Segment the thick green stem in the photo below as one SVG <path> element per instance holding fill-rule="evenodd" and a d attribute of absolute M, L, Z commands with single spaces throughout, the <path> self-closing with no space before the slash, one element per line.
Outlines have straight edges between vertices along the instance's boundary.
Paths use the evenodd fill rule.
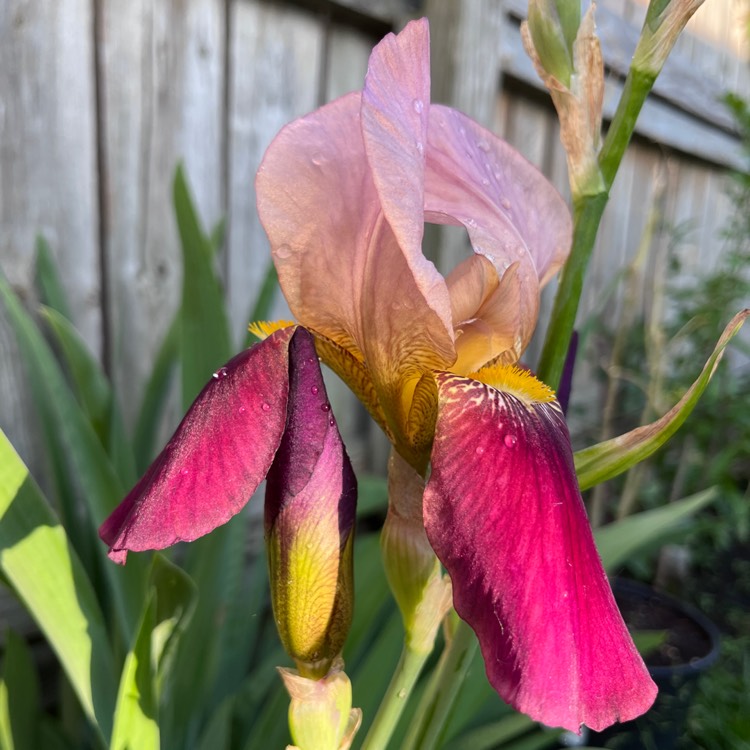
<path fill-rule="evenodd" d="M 628 73 L 618 105 L 610 125 L 599 155 L 599 164 L 607 191 L 611 188 L 623 157 L 632 136 L 638 116 L 645 101 L 653 86 L 656 76 L 652 73 L 639 70 L 631 67 Z"/>
<path fill-rule="evenodd" d="M 453 707 L 466 677 L 477 646 L 477 641 L 473 632 L 465 622 L 458 620 L 452 637 L 445 647 L 437 667 L 423 696 L 403 745 L 403 750 L 431 750 L 442 745 L 443 736 L 452 712 Z"/>
<path fill-rule="evenodd" d="M 591 196 L 584 196 L 575 203 L 574 210 L 574 225 L 572 251 L 561 274 L 543 350 L 538 369 L 538 375 L 546 383 L 554 388 L 558 387 L 574 325 L 586 270 L 592 253 L 600 222 L 609 195 L 606 192 Z"/>
<path fill-rule="evenodd" d="M 409 646 L 405 645 L 393 676 L 368 733 L 363 743 L 362 750 L 386 750 L 399 719 L 408 701 L 430 651 L 425 653 L 412 650 Z"/>
<path fill-rule="evenodd" d="M 539 377 L 555 389 L 559 384 L 570 339 L 574 326 L 585 275 L 590 260 L 602 215 L 609 197 L 609 192 L 626 149 L 632 136 L 637 118 L 655 79 L 654 75 L 631 68 L 626 79 L 622 95 L 599 155 L 599 164 L 605 187 L 605 191 L 592 195 L 574 196 L 574 229 L 571 253 L 562 273 L 538 369 Z"/>

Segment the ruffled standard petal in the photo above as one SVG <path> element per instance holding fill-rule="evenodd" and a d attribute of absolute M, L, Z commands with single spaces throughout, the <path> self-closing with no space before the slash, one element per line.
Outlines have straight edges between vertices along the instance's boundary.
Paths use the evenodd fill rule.
<path fill-rule="evenodd" d="M 283 433 L 286 418 L 288 391 L 288 347 L 296 329 L 287 328 L 276 332 L 262 342 L 238 355 L 217 371 L 194 402 L 169 442 L 141 479 L 100 528 L 99 535 L 110 547 L 109 557 L 116 562 L 124 563 L 128 551 L 162 549 L 180 541 L 191 541 L 217 528 L 242 509 L 269 470 Z"/>
<path fill-rule="evenodd" d="M 424 497 L 425 525 L 431 544 L 452 577 L 455 608 L 477 633 L 491 684 L 507 702 L 538 721 L 578 731 L 582 723 L 596 730 L 643 714 L 654 700 L 656 689 L 628 633 L 617 608 L 595 547 L 575 478 L 567 428 L 557 404 L 548 396 L 523 399 L 467 378 L 438 373 L 439 405 L 430 479 Z M 535 397 L 545 388 L 534 380 Z"/>
<path fill-rule="evenodd" d="M 518 301 L 507 321 L 501 322 L 500 329 L 514 329 L 512 346 L 505 350 L 502 339 L 489 340 L 493 353 L 485 363 L 509 351 L 508 359 L 516 361 L 529 342 L 537 323 L 540 289 L 564 262 L 570 250 L 572 223 L 569 211 L 560 195 L 539 171 L 509 145 L 458 111 L 435 104 L 430 110 L 425 178 L 425 213 L 428 221 L 462 225 L 466 228 L 474 251 L 491 262 L 501 283 L 495 294 L 496 298 L 506 295 L 511 284 L 516 288 L 513 295 Z M 502 281 L 509 268 L 515 268 L 512 278 Z M 499 305 L 484 301 L 486 309 L 497 309 Z M 496 330 L 498 321 L 490 320 L 488 329 Z M 477 309 L 472 317 L 481 318 Z"/>
<path fill-rule="evenodd" d="M 285 127 L 268 149 L 257 176 L 258 211 L 269 239 L 283 292 L 294 315 L 304 326 L 336 343 L 366 363 L 386 419 L 397 440 L 405 439 L 411 392 L 423 371 L 448 368 L 455 358 L 448 295 L 444 280 L 424 258 L 425 268 L 432 268 L 433 275 L 415 274 L 384 215 L 364 149 L 359 115 L 361 95 L 352 93 Z"/>
<path fill-rule="evenodd" d="M 341 650 L 351 622 L 353 606 L 353 569 L 352 548 L 357 492 L 356 480 L 329 404 L 312 337 L 301 328 L 290 343 L 289 404 L 284 435 L 267 478 L 265 521 L 274 616 L 284 646 L 302 673 L 319 678 L 325 675 Z"/>

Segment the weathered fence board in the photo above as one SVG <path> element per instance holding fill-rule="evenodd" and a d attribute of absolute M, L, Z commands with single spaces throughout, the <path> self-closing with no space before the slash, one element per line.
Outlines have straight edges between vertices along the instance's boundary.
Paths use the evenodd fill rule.
<path fill-rule="evenodd" d="M 172 1 L 166 2 L 105 0 L 102 5 L 101 43 L 103 102 L 101 127 L 104 147 L 105 243 L 109 305 L 108 335 L 111 348 L 111 370 L 126 403 L 139 404 L 143 383 L 178 303 L 181 279 L 176 227 L 173 214 L 171 181 L 177 163 L 182 160 L 202 216 L 209 230 L 225 213 L 223 161 L 225 64 L 224 3 L 219 0 Z"/>
<path fill-rule="evenodd" d="M 0 263 L 11 283 L 32 305 L 31 292 L 36 234 L 46 235 L 57 258 L 76 322 L 96 354 L 101 350 L 100 270 L 98 238 L 95 87 L 91 4 L 86 0 L 65 0 L 30 3 L 19 0 L 5 0 L 0 11 Z M 4 309 L 0 314 L 0 428 L 7 432 L 25 459 L 39 469 L 39 449 L 28 426 L 34 424 L 14 336 L 7 325 Z"/>
<path fill-rule="evenodd" d="M 226 238 L 218 263 L 225 279 L 235 336 L 239 341 L 268 262 L 267 242 L 255 212 L 254 175 L 266 146 L 282 125 L 327 100 L 361 86 L 371 46 L 389 25 L 399 27 L 421 5 L 407 0 L 276 1 L 265 0 L 44 0 L 34 4 L 7 0 L 0 11 L 0 258 L 5 272 L 24 296 L 30 297 L 34 234 L 46 234 L 60 262 L 77 323 L 97 355 L 103 353 L 132 415 L 156 349 L 178 303 L 180 284 L 179 253 L 171 203 L 171 179 L 177 161 L 183 159 L 201 216 L 209 227 L 226 215 Z M 748 92 L 747 44 L 737 29 L 738 0 L 712 0 L 690 26 L 700 35 L 681 40 L 678 51 L 683 61 L 664 72 L 658 100 L 646 105 L 639 128 L 642 137 L 672 147 L 665 150 L 641 140 L 634 142 L 614 189 L 581 312 L 582 318 L 599 310 L 601 293 L 635 252 L 647 216 L 656 163 L 668 163 L 664 221 L 678 224 L 690 219 L 701 227 L 686 237 L 681 250 L 687 270 L 713 263 L 721 245 L 715 235 L 729 211 L 721 165 L 737 163 L 739 149 L 726 115 L 713 104 L 713 95 L 726 87 Z M 506 137 L 552 178 L 567 196 L 565 158 L 554 113 L 518 39 L 518 18 L 525 6 L 520 2 L 427 0 L 421 4 L 433 22 L 433 85 L 436 99 L 453 104 Z M 13 339 L 0 320 L 0 423 L 29 458 L 34 452 L 26 425 L 30 417 Z M 621 25 L 623 17 L 639 22 L 645 10 L 636 0 L 602 0 L 601 29 L 611 49 L 607 113 L 611 109 L 629 53 L 627 44 L 616 52 L 615 42 L 633 40 L 636 31 Z M 351 398 L 332 385 L 356 463 L 382 466 L 384 448 L 375 449 Z M 434 257 L 448 271 L 468 249 L 461 233 L 449 232 Z M 550 290 L 543 295 L 542 314 L 549 312 Z M 537 339 L 529 350 L 532 362 L 540 346 Z M 606 315 L 615 316 L 618 304 L 615 297 Z M 513 6 L 513 19 L 506 22 L 506 8 Z"/>

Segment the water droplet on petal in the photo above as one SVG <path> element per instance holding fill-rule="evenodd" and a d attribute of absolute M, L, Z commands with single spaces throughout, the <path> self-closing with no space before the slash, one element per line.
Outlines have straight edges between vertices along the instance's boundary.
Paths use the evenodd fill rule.
<path fill-rule="evenodd" d="M 331 408 L 329 403 L 325 403 L 321 405 L 321 410 L 325 412 L 326 412 L 330 411 L 330 407 Z"/>
<path fill-rule="evenodd" d="M 275 250 L 274 254 L 278 259 L 285 260 L 291 257 L 292 253 L 292 248 L 287 244 L 282 244 Z"/>
<path fill-rule="evenodd" d="M 404 688 L 403 688 L 398 692 L 398 696 L 400 699 L 404 699 L 406 697 L 407 693 L 406 689 Z"/>
<path fill-rule="evenodd" d="M 313 385 L 310 390 L 312 394 L 313 395 L 317 395 L 319 391 L 319 387 L 314 385 Z"/>
<path fill-rule="evenodd" d="M 416 144 L 416 148 L 420 155 L 424 155 L 424 146 L 422 142 L 423 141 L 417 141 Z"/>
<path fill-rule="evenodd" d="M 501 202 L 502 207 L 506 210 L 510 210 L 511 206 L 510 202 L 507 198 L 503 198 Z"/>
<path fill-rule="evenodd" d="M 222 367 L 213 373 L 213 378 L 218 380 L 219 379 L 223 379 L 227 377 L 229 373 L 227 367 Z"/>
<path fill-rule="evenodd" d="M 486 152 L 490 151 L 490 146 L 487 140 L 483 139 L 480 139 L 477 144 L 478 148 L 483 151 Z"/>
<path fill-rule="evenodd" d="M 489 186 L 490 182 L 488 178 L 483 178 L 482 180 L 482 184 L 485 186 Z"/>
<path fill-rule="evenodd" d="M 271 407 L 269 403 L 264 402 L 261 407 L 263 411 L 267 412 L 270 411 Z"/>
<path fill-rule="evenodd" d="M 415 98 L 412 103 L 413 109 L 417 114 L 421 114 L 424 108 L 424 104 L 422 100 L 418 98 Z"/>
<path fill-rule="evenodd" d="M 331 427 L 335 426 L 335 420 L 332 418 L 329 419 L 329 424 Z"/>
<path fill-rule="evenodd" d="M 189 469 L 185 468 L 183 468 L 180 470 L 180 474 L 184 476 L 189 474 Z"/>
<path fill-rule="evenodd" d="M 312 164 L 316 166 L 320 166 L 324 164 L 325 160 L 323 155 L 320 153 L 315 153 L 311 159 Z"/>
<path fill-rule="evenodd" d="M 245 406 L 240 406 L 239 409 L 239 413 L 244 414 L 246 410 Z"/>
<path fill-rule="evenodd" d="M 476 454 L 481 456 L 482 455 L 484 454 L 485 450 L 486 449 L 482 446 L 477 446 L 475 450 Z"/>
<path fill-rule="evenodd" d="M 517 443 L 517 440 L 516 436 L 510 433 L 507 433 L 504 438 L 504 442 L 507 448 L 511 448 L 515 447 Z"/>

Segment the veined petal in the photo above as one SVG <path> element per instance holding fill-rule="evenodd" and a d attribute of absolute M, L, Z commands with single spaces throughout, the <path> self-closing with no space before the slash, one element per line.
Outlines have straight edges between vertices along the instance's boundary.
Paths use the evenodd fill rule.
<path fill-rule="evenodd" d="M 410 23 L 397 35 L 389 34 L 373 49 L 363 92 L 361 113 L 363 137 L 370 168 L 382 210 L 420 290 L 445 326 L 450 329 L 449 299 L 442 276 L 421 252 L 424 227 L 424 183 L 425 155 L 430 104 L 430 55 L 428 22 L 425 18 Z"/>
<path fill-rule="evenodd" d="M 216 372 L 192 405 L 171 439 L 141 479 L 100 528 L 99 535 L 110 547 L 109 557 L 116 562 L 124 563 L 128 551 L 162 549 L 180 541 L 190 541 L 206 534 L 227 521 L 244 507 L 270 467 L 280 441 L 286 418 L 288 387 L 288 347 L 295 329 L 287 328 L 276 332 L 260 343 L 236 356 Z"/>
<path fill-rule="evenodd" d="M 269 238 L 283 292 L 295 317 L 305 326 L 348 350 L 355 358 L 365 361 L 386 420 L 395 434 L 405 434 L 411 391 L 424 371 L 447 368 L 455 359 L 447 287 L 438 273 L 415 274 L 384 215 L 365 154 L 359 118 L 360 94 L 345 96 L 284 128 L 268 149 L 257 177 L 258 211 Z"/>
<path fill-rule="evenodd" d="M 352 547 L 357 495 L 356 480 L 330 408 L 312 337 L 303 329 L 298 329 L 290 345 L 289 400 L 285 432 L 267 479 L 265 518 L 273 608 L 280 635 L 287 651 L 305 674 L 319 678 L 327 673 L 335 657 L 340 653 L 351 622 L 353 603 Z"/>
<path fill-rule="evenodd" d="M 458 111 L 435 104 L 430 109 L 425 178 L 425 210 L 427 220 L 437 223 L 460 224 L 466 228 L 474 251 L 491 261 L 500 279 L 512 265 L 517 267 L 512 281 L 517 287 L 518 306 L 513 314 L 515 331 L 513 353 L 516 360 L 530 340 L 537 322 L 540 289 L 565 261 L 570 250 L 572 223 L 568 209 L 557 191 L 539 171 L 509 145 Z M 507 288 L 495 291 L 498 296 L 507 292 Z M 503 352 L 495 350 L 491 360 Z"/>
<path fill-rule="evenodd" d="M 464 377 L 438 373 L 439 409 L 432 458 L 432 472 L 424 498 L 424 519 L 430 542 L 453 579 L 455 608 L 477 633 L 490 682 L 505 700 L 536 720 L 577 731 L 583 723 L 596 730 L 635 717 L 649 709 L 657 691 L 623 623 L 597 553 L 576 482 L 568 433 L 557 403 L 547 397 L 538 402 L 530 394 L 545 391 L 526 387 L 515 371 L 516 396 Z"/>

